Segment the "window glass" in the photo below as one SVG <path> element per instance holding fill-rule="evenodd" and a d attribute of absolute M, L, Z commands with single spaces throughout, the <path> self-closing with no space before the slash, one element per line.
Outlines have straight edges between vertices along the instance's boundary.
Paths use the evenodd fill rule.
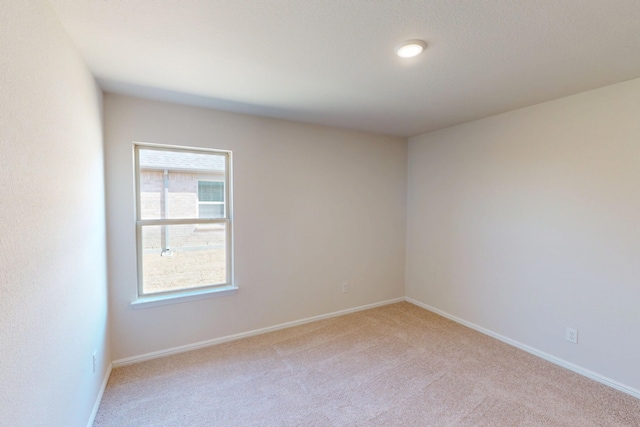
<path fill-rule="evenodd" d="M 137 234 L 139 282 L 138 296 L 162 293 L 173 293 L 188 289 L 214 287 L 232 284 L 231 259 L 231 226 L 229 198 L 229 172 L 230 153 L 222 151 L 168 148 L 135 144 L 137 184 Z"/>
<path fill-rule="evenodd" d="M 148 294 L 224 284 L 226 280 L 226 225 L 218 225 L 203 228 L 201 224 L 188 225 L 156 226 L 143 226 L 142 231 L 143 261 L 143 275 L 144 293 Z M 168 236 L 170 240 L 167 249 L 164 243 Z"/>
<path fill-rule="evenodd" d="M 168 151 L 139 147 L 139 155 L 140 219 L 167 219 L 198 218 L 198 205 L 199 201 L 224 202 L 224 198 L 226 175 L 226 156 L 212 152 L 192 152 L 172 150 Z"/>

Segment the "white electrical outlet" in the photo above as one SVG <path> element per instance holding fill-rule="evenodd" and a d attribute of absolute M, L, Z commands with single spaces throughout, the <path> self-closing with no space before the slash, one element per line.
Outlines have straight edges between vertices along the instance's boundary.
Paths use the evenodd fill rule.
<path fill-rule="evenodd" d="M 576 344 L 578 343 L 578 330 L 570 327 L 566 327 L 565 337 L 566 341 Z"/>
<path fill-rule="evenodd" d="M 94 352 L 92 357 L 92 361 L 93 373 L 97 372 L 96 371 L 97 359 L 97 352 Z"/>
<path fill-rule="evenodd" d="M 342 285 L 342 291 L 343 293 L 347 293 L 349 290 L 349 283 L 347 282 L 343 282 Z"/>

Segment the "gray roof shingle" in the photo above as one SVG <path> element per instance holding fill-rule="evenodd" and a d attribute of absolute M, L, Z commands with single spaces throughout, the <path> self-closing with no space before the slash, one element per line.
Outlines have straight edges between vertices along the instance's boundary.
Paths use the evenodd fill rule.
<path fill-rule="evenodd" d="M 197 170 L 225 171 L 225 159 L 224 155 L 210 153 L 199 153 L 176 151 L 165 151 L 141 148 L 139 151 L 139 160 L 141 168 L 165 169 Z"/>

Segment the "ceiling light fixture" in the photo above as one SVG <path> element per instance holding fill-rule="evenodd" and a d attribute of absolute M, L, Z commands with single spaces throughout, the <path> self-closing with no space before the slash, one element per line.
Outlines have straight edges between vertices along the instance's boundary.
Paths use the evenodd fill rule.
<path fill-rule="evenodd" d="M 403 58 L 407 58 L 414 57 L 418 55 L 423 52 L 426 47 L 426 43 L 424 41 L 415 39 L 407 41 L 400 44 L 395 47 L 395 51 L 398 56 Z"/>

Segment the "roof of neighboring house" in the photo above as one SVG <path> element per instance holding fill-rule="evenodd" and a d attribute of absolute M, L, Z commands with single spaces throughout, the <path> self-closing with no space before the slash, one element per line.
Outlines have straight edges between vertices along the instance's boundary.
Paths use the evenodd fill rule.
<path fill-rule="evenodd" d="M 216 171 L 225 171 L 225 156 L 213 153 L 198 153 L 178 151 L 166 151 L 151 149 L 140 148 L 139 153 L 140 168 L 166 169 L 195 170 L 201 171 L 205 170 Z"/>

